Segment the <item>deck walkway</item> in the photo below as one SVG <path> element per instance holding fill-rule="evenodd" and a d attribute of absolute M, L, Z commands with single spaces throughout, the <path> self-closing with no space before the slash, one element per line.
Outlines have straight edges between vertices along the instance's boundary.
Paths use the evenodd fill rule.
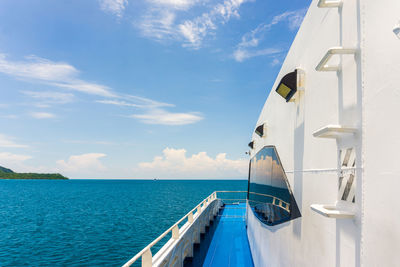
<path fill-rule="evenodd" d="M 206 267 L 223 267 L 246 266 L 253 267 L 253 263 L 246 231 L 245 218 L 245 211 L 246 207 L 245 202 L 237 205 L 230 204 L 223 207 L 205 235 L 199 247 L 195 248 L 194 257 L 191 262 L 187 262 L 184 266 L 191 267 L 197 267 L 201 266 Z"/>

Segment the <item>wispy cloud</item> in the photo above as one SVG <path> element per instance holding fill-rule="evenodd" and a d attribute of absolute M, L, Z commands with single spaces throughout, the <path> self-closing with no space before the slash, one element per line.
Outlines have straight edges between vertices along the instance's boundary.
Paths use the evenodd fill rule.
<path fill-rule="evenodd" d="M 130 117 L 138 119 L 144 123 L 148 124 L 171 125 L 181 125 L 192 124 L 201 121 L 204 117 L 199 113 L 177 113 L 169 112 L 163 109 L 153 109 L 143 114 L 134 114 Z"/>
<path fill-rule="evenodd" d="M 171 107 L 175 107 L 175 105 L 167 103 L 160 102 L 145 98 L 135 96 L 125 95 L 123 100 L 114 99 L 112 100 L 97 100 L 96 102 L 104 104 L 113 105 L 123 107 L 130 107 L 135 108 L 142 111 L 141 113 L 128 116 L 129 117 L 137 119 L 142 122 L 146 124 L 171 125 L 183 125 L 195 123 L 205 118 L 198 112 L 189 112 L 183 113 L 171 112 L 165 109 Z"/>
<path fill-rule="evenodd" d="M 298 10 L 285 12 L 274 17 L 270 24 L 274 25 L 280 23 L 278 22 L 286 21 L 290 30 L 295 30 L 300 26 L 307 11 L 307 9 L 300 9 Z"/>
<path fill-rule="evenodd" d="M 148 0 L 146 1 L 156 6 L 158 6 L 166 8 L 183 9 L 185 10 L 199 2 L 199 0 Z"/>
<path fill-rule="evenodd" d="M 38 107 L 48 107 L 53 104 L 64 104 L 72 102 L 74 99 L 74 95 L 70 93 L 66 93 L 50 91 L 21 91 L 24 95 L 28 96 L 38 101 L 39 102 L 35 105 Z"/>
<path fill-rule="evenodd" d="M 190 47 L 196 49 L 200 48 L 202 44 L 203 39 L 212 32 L 215 31 L 220 23 L 223 24 L 227 22 L 232 18 L 240 18 L 239 9 L 242 4 L 250 0 L 225 0 L 224 2 L 216 5 L 210 12 L 204 13 L 200 16 L 192 20 L 187 20 L 180 24 L 179 27 L 180 32 L 186 40 L 183 46 Z"/>
<path fill-rule="evenodd" d="M 160 102 L 146 98 L 137 96 L 129 95 L 123 95 L 119 96 L 124 100 L 118 99 L 113 99 L 97 100 L 96 102 L 104 104 L 119 106 L 133 107 L 140 108 L 149 108 L 170 107 L 175 107 L 175 105 L 167 103 Z"/>
<path fill-rule="evenodd" d="M 75 67 L 67 63 L 61 62 L 55 62 L 35 56 L 26 57 L 24 61 L 14 61 L 8 60 L 4 54 L 0 54 L 0 72 L 16 78 L 24 79 L 33 82 L 45 84 L 77 91 L 89 94 L 111 97 L 116 95 L 110 91 L 112 90 L 106 86 L 82 80 L 78 78 L 79 72 Z"/>
<path fill-rule="evenodd" d="M 106 12 L 116 16 L 119 18 L 121 18 L 125 9 L 126 5 L 128 5 L 128 0 L 99 0 L 100 6 L 101 9 Z"/>
<path fill-rule="evenodd" d="M 139 28 L 143 36 L 159 41 L 172 40 L 180 39 L 181 37 L 176 27 L 175 22 L 176 16 L 175 12 L 168 9 L 152 9 L 140 19 L 140 21 L 134 23 L 135 26 Z"/>
<path fill-rule="evenodd" d="M 274 58 L 271 63 L 271 66 L 275 66 L 280 64 L 282 62 L 278 59 L 276 58 Z"/>
<path fill-rule="evenodd" d="M 145 14 L 137 21 L 133 24 L 139 28 L 144 36 L 160 41 L 173 40 L 181 42 L 184 47 L 195 49 L 199 49 L 202 45 L 205 38 L 209 35 L 213 35 L 220 25 L 227 23 L 231 18 L 240 18 L 239 11 L 240 7 L 243 3 L 252 1 L 254 0 L 225 0 L 213 5 L 208 5 L 209 11 L 205 12 L 200 15 L 190 19 L 186 18 L 181 20 L 177 18 L 181 11 L 185 11 L 194 6 L 201 4 L 205 6 L 206 2 L 202 1 L 176 0 L 147 0 L 151 5 Z M 185 15 L 187 18 L 188 13 L 186 11 Z"/>
<path fill-rule="evenodd" d="M 49 119 L 57 117 L 54 114 L 46 112 L 33 112 L 29 114 L 31 115 L 30 116 L 36 119 Z"/>
<path fill-rule="evenodd" d="M 253 51 L 245 49 L 238 49 L 234 52 L 234 56 L 235 60 L 241 62 L 245 60 L 253 57 L 262 56 L 273 55 L 278 54 L 284 51 L 283 49 L 267 48 L 265 49 L 255 50 Z"/>
<path fill-rule="evenodd" d="M 56 161 L 58 168 L 62 173 L 73 174 L 80 173 L 78 174 L 94 173 L 106 170 L 106 167 L 101 163 L 100 159 L 107 156 L 106 154 L 100 153 L 85 153 L 87 154 L 74 155 L 70 156 L 67 160 L 60 160 Z"/>
<path fill-rule="evenodd" d="M 29 82 L 41 83 L 77 91 L 91 95 L 102 96 L 105 98 L 95 102 L 104 104 L 137 108 L 145 111 L 140 114 L 132 115 L 131 118 L 136 118 L 145 123 L 169 125 L 182 125 L 196 122 L 204 118 L 192 112 L 182 113 L 177 113 L 166 111 L 165 108 L 170 107 L 176 107 L 173 104 L 165 103 L 142 97 L 131 95 L 118 93 L 106 86 L 94 83 L 87 82 L 78 78 L 79 72 L 75 67 L 67 63 L 54 62 L 34 56 L 29 57 L 24 61 L 13 61 L 7 60 L 4 54 L 0 54 L 0 73 L 4 73 L 13 77 L 27 80 Z M 32 98 L 40 100 L 35 107 L 48 107 L 52 104 L 66 103 L 70 102 L 74 99 L 74 95 L 70 93 L 64 93 L 53 91 L 22 91 L 22 93 Z M 30 116 L 37 119 L 47 119 L 56 117 L 53 113 L 45 112 L 31 112 Z"/>
<path fill-rule="evenodd" d="M 127 101 L 116 100 L 96 100 L 97 103 L 99 103 L 118 106 L 132 107 L 136 107 L 139 108 L 144 106 L 142 105 L 137 104 L 126 102 Z"/>
<path fill-rule="evenodd" d="M 79 72 L 75 67 L 67 63 L 55 62 L 34 56 L 27 57 L 25 61 L 13 61 L 7 60 L 5 54 L 0 54 L 0 73 L 4 73 L 13 77 L 25 80 L 29 82 L 45 84 L 77 91 L 91 95 L 102 96 L 106 99 L 97 100 L 98 103 L 135 108 L 143 110 L 142 113 L 130 116 L 136 118 L 145 123 L 169 125 L 182 125 L 196 122 L 204 118 L 192 112 L 184 113 L 177 113 L 166 111 L 165 108 L 170 107 L 176 107 L 173 104 L 165 103 L 142 97 L 131 95 L 117 93 L 106 86 L 99 84 L 88 82 L 78 78 Z M 21 91 L 25 95 L 38 100 L 36 107 L 42 108 L 51 106 L 53 104 L 63 104 L 68 103 L 74 100 L 74 94 L 54 91 Z M 30 116 L 37 119 L 48 119 L 57 117 L 53 113 L 45 112 L 31 112 Z"/>
<path fill-rule="evenodd" d="M 13 114 L 7 114 L 5 115 L 0 115 L 1 118 L 8 119 L 16 119 L 20 116 Z"/>
<path fill-rule="evenodd" d="M 14 139 L 14 138 L 1 134 L 0 135 L 0 147 L 7 148 L 25 148 L 29 146 L 21 144 L 15 142 Z"/>
<path fill-rule="evenodd" d="M 246 178 L 248 167 L 248 159 L 235 159 L 237 160 L 228 159 L 226 153 L 220 153 L 214 158 L 210 157 L 206 152 L 201 152 L 188 156 L 186 155 L 187 151 L 183 149 L 165 148 L 161 156 L 157 156 L 150 162 L 145 162 L 139 163 L 138 167 L 135 171 L 138 177 L 182 178 Z"/>
<path fill-rule="evenodd" d="M 266 33 L 274 26 L 281 22 L 286 22 L 289 29 L 293 30 L 297 29 L 300 25 L 303 19 L 307 9 L 300 9 L 298 10 L 285 12 L 276 16 L 268 23 L 264 23 L 260 24 L 254 29 L 243 36 L 240 43 L 237 46 L 233 54 L 233 57 L 236 61 L 241 62 L 245 60 L 253 57 L 260 56 L 273 55 L 278 53 L 283 52 L 283 49 L 271 48 L 264 48 L 260 49 L 258 48 L 260 44 L 265 38 Z M 274 64 L 277 64 L 274 58 Z"/>
<path fill-rule="evenodd" d="M 84 140 L 65 140 L 62 142 L 72 144 L 85 144 L 102 145 L 113 145 L 116 143 L 105 141 L 100 141 Z"/>
<path fill-rule="evenodd" d="M 7 152 L 0 152 L 0 166 L 9 166 L 9 164 L 13 164 L 28 160 L 29 159 L 33 158 L 29 155 L 15 154 Z"/>

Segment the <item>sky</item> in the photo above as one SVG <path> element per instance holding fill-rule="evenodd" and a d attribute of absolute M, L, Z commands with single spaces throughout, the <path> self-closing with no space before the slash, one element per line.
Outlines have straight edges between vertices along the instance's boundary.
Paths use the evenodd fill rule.
<path fill-rule="evenodd" d="M 116 179 L 131 178 L 224 179 L 247 179 L 249 157 L 245 153 L 258 117 L 310 3 L 310 0 L 75 0 L 64 1 L 43 0 L 1 0 L 0 8 L 0 165 L 21 172 L 61 173 L 70 178 L 99 178 Z"/>

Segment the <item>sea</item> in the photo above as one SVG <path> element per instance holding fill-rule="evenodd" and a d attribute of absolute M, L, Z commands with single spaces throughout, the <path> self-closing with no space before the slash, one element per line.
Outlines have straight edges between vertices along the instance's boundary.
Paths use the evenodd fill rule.
<path fill-rule="evenodd" d="M 0 266 L 121 266 L 214 191 L 219 190 L 247 190 L 247 180 L 91 180 L 74 180 L 0 180 Z M 162 243 L 154 249 L 159 249 Z"/>

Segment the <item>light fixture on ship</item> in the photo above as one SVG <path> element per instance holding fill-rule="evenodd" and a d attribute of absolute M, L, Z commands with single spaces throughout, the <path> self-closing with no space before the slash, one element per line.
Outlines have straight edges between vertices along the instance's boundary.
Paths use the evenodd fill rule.
<path fill-rule="evenodd" d="M 295 69 L 294 71 L 287 74 L 282 78 L 280 82 L 275 91 L 288 102 L 291 102 L 298 91 L 304 89 L 304 72 L 300 69 Z"/>
<path fill-rule="evenodd" d="M 249 149 L 254 149 L 254 141 L 252 141 L 247 145 L 251 148 Z"/>
<path fill-rule="evenodd" d="M 264 123 L 256 127 L 255 132 L 256 134 L 262 138 L 263 137 L 266 135 L 266 124 Z"/>

